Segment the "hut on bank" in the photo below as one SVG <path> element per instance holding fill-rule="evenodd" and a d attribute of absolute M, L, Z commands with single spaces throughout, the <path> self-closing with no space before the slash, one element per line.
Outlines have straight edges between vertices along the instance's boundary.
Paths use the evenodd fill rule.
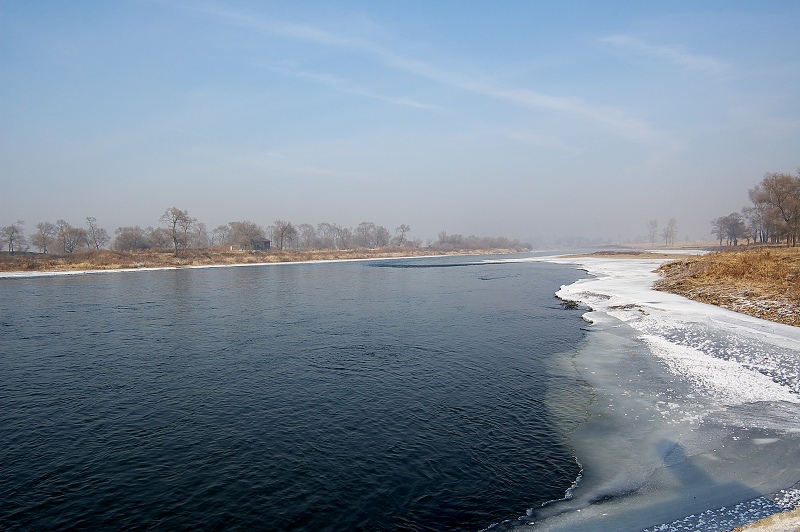
<path fill-rule="evenodd" d="M 263 251 L 270 250 L 271 246 L 271 240 L 262 239 L 252 239 L 247 242 L 240 245 L 240 250 Z"/>

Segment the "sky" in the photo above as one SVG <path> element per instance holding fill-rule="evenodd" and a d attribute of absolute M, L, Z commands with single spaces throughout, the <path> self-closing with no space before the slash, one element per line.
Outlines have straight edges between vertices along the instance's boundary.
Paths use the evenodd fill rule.
<path fill-rule="evenodd" d="M 407 223 L 412 238 L 435 239 L 439 232 L 532 239 L 577 236 L 625 241 L 647 233 L 647 221 L 677 219 L 678 239 L 712 239 L 710 220 L 748 205 L 747 192 L 769 172 L 798 172 L 800 157 L 800 2 L 794 1 L 455 1 L 147 1 L 83 2 L 0 0 L 0 226 L 22 219 L 29 234 L 38 222 L 62 219 L 80 227 L 90 215 L 111 233 L 119 226 L 154 225 L 169 206 L 185 209 L 210 229 L 231 221 L 356 224 L 369 220 L 391 229 Z"/>

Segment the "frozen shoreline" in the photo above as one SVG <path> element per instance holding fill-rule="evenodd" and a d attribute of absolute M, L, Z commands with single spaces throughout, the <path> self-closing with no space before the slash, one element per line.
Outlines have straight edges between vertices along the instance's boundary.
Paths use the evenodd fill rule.
<path fill-rule="evenodd" d="M 570 499 L 531 510 L 531 516 L 518 523 L 539 530 L 726 530 L 800 505 L 800 473 L 794 465 L 800 462 L 800 329 L 755 318 L 649 288 L 658 277 L 653 271 L 666 259 L 577 257 L 539 257 L 531 259 L 574 265 L 593 276 L 559 289 L 558 297 L 588 306 L 587 344 L 566 362 L 592 389 L 595 397 L 587 408 L 587 420 L 569 436 L 584 472 Z"/>
<path fill-rule="evenodd" d="M 0 280 L 7 279 L 29 279 L 47 277 L 74 276 L 87 275 L 161 271 L 195 269 L 232 268 L 263 266 L 280 266 L 306 264 L 318 264 L 391 260 L 399 260 L 442 257 L 448 255 L 420 255 L 420 256 L 378 257 L 335 259 L 326 259 L 298 261 L 222 264 L 212 264 L 177 266 L 167 266 L 132 268 L 95 269 L 47 271 L 0 271 Z"/>

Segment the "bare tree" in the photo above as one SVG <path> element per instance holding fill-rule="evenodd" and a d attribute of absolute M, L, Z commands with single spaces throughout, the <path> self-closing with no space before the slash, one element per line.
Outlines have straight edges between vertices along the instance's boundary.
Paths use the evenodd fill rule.
<path fill-rule="evenodd" d="M 721 247 L 726 234 L 725 223 L 725 217 L 719 217 L 715 218 L 711 221 L 712 227 L 711 234 L 715 235 L 719 242 L 719 244 Z"/>
<path fill-rule="evenodd" d="M 323 248 L 328 249 L 349 249 L 352 245 L 352 230 L 347 228 L 342 227 L 334 223 L 319 223 L 317 226 L 317 233 L 319 245 Z"/>
<path fill-rule="evenodd" d="M 313 249 L 318 247 L 317 234 L 313 225 L 306 223 L 304 223 L 297 226 L 297 229 L 299 237 L 298 241 L 301 248 L 308 249 Z"/>
<path fill-rule="evenodd" d="M 32 242 L 33 246 L 40 250 L 41 253 L 47 253 L 52 250 L 52 248 L 55 244 L 56 226 L 50 222 L 41 222 L 37 224 L 37 232 L 32 237 Z"/>
<path fill-rule="evenodd" d="M 742 214 L 754 244 L 758 242 L 764 243 L 768 241 L 769 224 L 767 222 L 765 214 L 766 210 L 763 205 L 755 205 L 752 207 L 742 207 Z"/>
<path fill-rule="evenodd" d="M 671 218 L 668 223 L 667 227 L 669 228 L 670 240 L 670 245 L 674 245 L 677 234 L 677 221 L 675 218 Z"/>
<path fill-rule="evenodd" d="M 242 248 L 249 246 L 255 241 L 266 240 L 264 228 L 248 220 L 231 222 L 228 225 L 227 237 L 224 243 L 231 245 L 235 245 Z"/>
<path fill-rule="evenodd" d="M 297 235 L 297 230 L 289 221 L 275 220 L 273 227 L 273 237 L 276 241 L 280 250 L 284 250 L 284 247 L 292 243 Z"/>
<path fill-rule="evenodd" d="M 190 236 L 191 246 L 200 249 L 208 247 L 210 241 L 206 226 L 204 223 L 196 221 L 193 226 L 192 231 Z"/>
<path fill-rule="evenodd" d="M 406 244 L 406 239 L 405 235 L 411 230 L 410 226 L 405 224 L 401 224 L 400 226 L 396 228 L 396 236 L 394 240 L 397 246 L 402 246 Z"/>
<path fill-rule="evenodd" d="M 64 247 L 64 253 L 73 253 L 79 249 L 81 245 L 86 243 L 88 239 L 86 234 L 86 230 L 81 227 L 69 227 L 63 231 L 61 237 L 63 239 Z"/>
<path fill-rule="evenodd" d="M 666 227 L 664 227 L 661 233 L 662 236 L 665 240 L 665 245 L 668 246 L 674 245 L 675 237 L 677 233 L 677 221 L 675 218 L 671 218 L 668 223 Z"/>
<path fill-rule="evenodd" d="M 354 238 L 352 229 L 346 227 L 342 227 L 337 225 L 336 227 L 337 243 L 337 249 L 350 249 L 354 247 Z"/>
<path fill-rule="evenodd" d="M 658 221 L 654 219 L 648 222 L 648 231 L 650 239 L 651 245 L 654 245 L 658 234 Z"/>
<path fill-rule="evenodd" d="M 21 220 L 17 220 L 16 222 L 8 226 L 0 228 L 0 233 L 4 242 L 8 252 L 12 254 L 16 252 L 24 249 L 27 244 L 24 233 L 24 222 Z"/>
<path fill-rule="evenodd" d="M 67 249 L 68 247 L 67 237 L 68 235 L 68 230 L 72 227 L 69 223 L 62 219 L 58 219 L 55 224 L 56 228 L 56 234 L 59 241 L 62 253 L 68 253 Z"/>
<path fill-rule="evenodd" d="M 747 238 L 749 241 L 749 234 L 744 220 L 741 214 L 737 212 L 733 212 L 726 217 L 726 234 L 729 246 L 731 243 L 736 247 L 740 238 Z"/>
<path fill-rule="evenodd" d="M 179 209 L 176 207 L 171 207 L 166 210 L 159 220 L 164 224 L 169 233 L 174 246 L 174 253 L 176 257 L 179 253 L 179 249 L 187 247 L 187 234 L 195 220 L 189 216 L 188 211 Z"/>
<path fill-rule="evenodd" d="M 211 236 L 211 245 L 221 245 L 226 243 L 229 230 L 229 225 L 219 225 L 212 231 Z"/>
<path fill-rule="evenodd" d="M 105 246 L 109 242 L 110 238 L 106 230 L 98 226 L 96 218 L 92 217 L 86 217 L 87 225 L 87 235 L 89 244 L 89 247 L 93 246 L 98 250 Z"/>
<path fill-rule="evenodd" d="M 190 246 L 191 240 L 191 231 L 195 226 L 198 223 L 196 219 L 189 216 L 187 211 L 186 216 L 181 217 L 178 223 L 178 227 L 181 232 L 181 240 L 183 244 L 184 249 Z M 203 230 L 205 230 L 205 226 L 203 226 Z"/>
<path fill-rule="evenodd" d="M 335 224 L 332 224 L 324 222 L 317 224 L 317 233 L 320 246 L 325 249 L 336 248 L 336 235 Z"/>
<path fill-rule="evenodd" d="M 374 242 L 377 247 L 383 247 L 388 246 L 390 242 L 391 236 L 387 228 L 378 224 L 375 229 L 375 233 Z"/>
<path fill-rule="evenodd" d="M 145 231 L 148 244 L 147 248 L 167 249 L 172 243 L 172 239 L 170 231 L 162 227 L 158 227 L 154 228 L 149 225 Z"/>
<path fill-rule="evenodd" d="M 750 197 L 754 204 L 765 204 L 771 206 L 780 217 L 782 224 L 781 230 L 785 237 L 787 246 L 797 246 L 800 229 L 800 170 L 797 178 L 785 173 L 767 173 L 759 185 L 749 191 Z"/>
<path fill-rule="evenodd" d="M 151 245 L 144 230 L 138 226 L 132 227 L 120 227 L 115 230 L 116 237 L 113 244 L 114 249 L 122 251 L 140 250 L 149 248 Z"/>
<path fill-rule="evenodd" d="M 87 231 L 82 228 L 74 227 L 63 219 L 60 219 L 55 223 L 56 233 L 62 252 L 66 254 L 75 252 L 83 245 L 91 246 Z"/>
<path fill-rule="evenodd" d="M 712 233 L 717 235 L 721 246 L 723 239 L 726 240 L 728 246 L 732 245 L 737 246 L 740 238 L 749 238 L 749 233 L 741 213 L 735 212 L 726 216 L 717 218 L 712 221 L 713 228 Z"/>
<path fill-rule="evenodd" d="M 359 224 L 356 229 L 356 233 L 359 238 L 359 244 L 365 247 L 369 248 L 374 246 L 374 241 L 376 227 L 374 222 L 368 222 L 364 221 Z"/>

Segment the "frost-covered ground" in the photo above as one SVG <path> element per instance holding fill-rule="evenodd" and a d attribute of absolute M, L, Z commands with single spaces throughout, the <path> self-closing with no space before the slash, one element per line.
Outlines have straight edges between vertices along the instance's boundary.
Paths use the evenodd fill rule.
<path fill-rule="evenodd" d="M 658 275 L 652 272 L 664 259 L 588 258 L 545 258 L 584 269 L 593 276 L 561 288 L 557 296 L 584 305 L 588 341 L 567 363 L 593 389 L 593 400 L 586 407 L 586 421 L 569 434 L 584 473 L 569 499 L 536 509 L 517 524 L 540 530 L 725 530 L 800 506 L 800 328 L 773 323 L 650 289 Z"/>

